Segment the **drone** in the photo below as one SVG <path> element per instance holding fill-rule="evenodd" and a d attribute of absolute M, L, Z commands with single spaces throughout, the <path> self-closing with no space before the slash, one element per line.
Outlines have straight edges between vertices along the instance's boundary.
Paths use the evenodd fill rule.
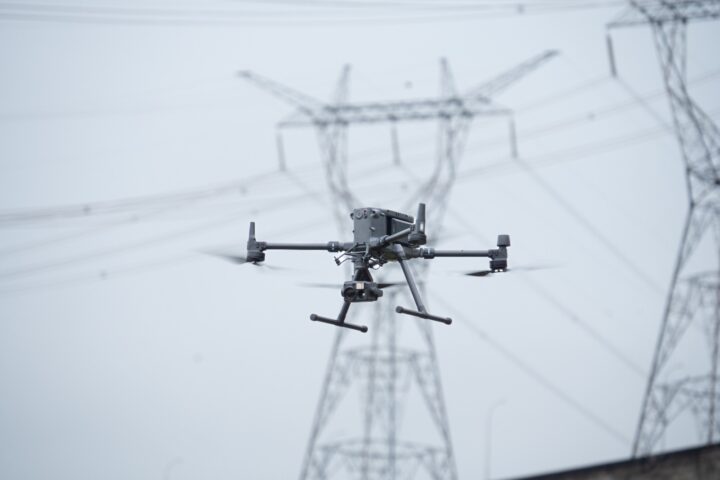
<path fill-rule="evenodd" d="M 315 250 L 342 253 L 334 258 L 337 266 L 349 260 L 354 265 L 352 279 L 343 283 L 341 290 L 343 303 L 337 318 L 330 318 L 314 314 L 310 314 L 310 320 L 364 332 L 368 330 L 367 326 L 348 323 L 345 318 L 352 303 L 377 301 L 384 293 L 382 289 L 395 283 L 377 283 L 370 272 L 390 262 L 399 263 L 416 306 L 416 310 L 398 306 L 394 309 L 399 313 L 447 324 L 453 323 L 451 318 L 434 315 L 428 312 L 420 295 L 417 284 L 407 262 L 415 258 L 430 259 L 442 257 L 489 257 L 489 270 L 468 273 L 474 276 L 483 276 L 493 273 L 507 271 L 508 248 L 510 244 L 510 235 L 502 234 L 497 237 L 497 249 L 481 250 L 440 250 L 424 246 L 427 242 L 425 231 L 425 203 L 419 203 L 416 217 L 386 209 L 374 208 L 358 208 L 349 213 L 353 223 L 353 242 L 332 241 L 325 243 L 274 243 L 258 241 L 255 236 L 255 222 L 250 222 L 246 257 L 222 255 L 237 263 L 250 263 L 258 265 L 265 261 L 265 250 Z"/>

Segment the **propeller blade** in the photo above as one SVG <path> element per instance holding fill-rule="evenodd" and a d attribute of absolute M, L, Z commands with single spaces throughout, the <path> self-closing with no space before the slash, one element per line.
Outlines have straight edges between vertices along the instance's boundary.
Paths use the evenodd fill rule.
<path fill-rule="evenodd" d="M 283 267 L 275 265 L 271 265 L 263 262 L 261 263 L 253 263 L 254 266 L 261 267 L 274 271 L 294 271 L 295 269 L 287 267 Z"/>
<path fill-rule="evenodd" d="M 494 273 L 493 271 L 489 270 L 480 270 L 482 271 L 465 272 L 464 275 L 478 277 L 484 277 Z"/>
<path fill-rule="evenodd" d="M 300 285 L 305 287 L 316 288 L 330 288 L 337 289 L 342 288 L 342 284 L 338 283 L 333 284 L 331 283 L 315 283 L 311 282 L 309 283 L 301 283 Z M 378 288 L 382 289 L 400 285 L 404 282 L 378 282 L 377 284 Z"/>
<path fill-rule="evenodd" d="M 341 288 L 342 285 L 338 283 L 337 284 L 325 283 L 300 283 L 299 285 L 304 287 L 313 288 L 330 288 L 337 289 Z"/>
<path fill-rule="evenodd" d="M 225 260 L 237 264 L 242 264 L 249 263 L 246 257 L 240 255 L 220 253 L 220 252 L 203 251 L 203 253 L 207 255 L 211 255 Z"/>
<path fill-rule="evenodd" d="M 558 268 L 556 266 L 542 265 L 530 265 L 528 266 L 524 266 L 514 267 L 510 269 L 507 270 L 511 271 L 531 271 L 542 270 Z"/>
<path fill-rule="evenodd" d="M 207 251 L 203 251 L 202 253 L 214 256 L 239 265 L 246 264 L 250 264 L 256 267 L 262 267 L 270 270 L 279 271 L 287 271 L 293 269 L 273 265 L 269 265 L 263 262 L 254 262 L 248 261 L 247 257 L 241 255 L 229 254 L 217 252 Z"/>
<path fill-rule="evenodd" d="M 246 257 L 241 256 L 225 255 L 215 255 L 233 263 L 240 264 L 242 264 L 249 263 Z M 259 266 L 261 265 L 255 264 L 255 266 Z"/>
<path fill-rule="evenodd" d="M 528 265 L 524 266 L 520 266 L 506 269 L 505 271 L 495 272 L 491 270 L 484 270 L 469 272 L 464 272 L 464 275 L 478 277 L 486 277 L 496 273 L 518 272 L 527 271 L 545 270 L 548 269 L 556 268 L 555 266 L 539 265 Z"/>

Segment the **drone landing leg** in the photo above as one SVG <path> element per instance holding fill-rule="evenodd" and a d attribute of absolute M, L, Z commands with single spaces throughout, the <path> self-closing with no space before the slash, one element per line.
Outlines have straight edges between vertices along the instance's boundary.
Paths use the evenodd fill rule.
<path fill-rule="evenodd" d="M 423 303 L 413 276 L 411 271 L 405 262 L 406 257 L 404 251 L 400 245 L 395 245 L 395 250 L 398 255 L 398 260 L 405 277 L 418 310 L 416 311 L 399 306 L 396 307 L 396 313 L 405 314 L 421 318 L 440 322 L 448 325 L 452 323 L 452 319 L 447 317 L 442 317 L 434 315 L 428 313 Z"/>
<path fill-rule="evenodd" d="M 337 319 L 332 319 L 314 314 L 309 315 L 311 320 L 326 323 L 340 327 L 342 327 L 360 331 L 364 333 L 368 331 L 368 327 L 363 325 L 357 325 L 344 322 L 351 303 L 351 302 L 345 300 L 342 307 Z"/>

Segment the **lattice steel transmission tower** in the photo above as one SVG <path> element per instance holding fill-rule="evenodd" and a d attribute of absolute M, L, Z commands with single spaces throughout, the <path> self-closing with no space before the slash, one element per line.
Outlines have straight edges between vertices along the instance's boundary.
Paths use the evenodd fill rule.
<path fill-rule="evenodd" d="M 368 343 L 354 348 L 346 347 L 347 329 L 337 329 L 299 478 L 303 480 L 332 478 L 381 479 L 415 478 L 456 479 L 457 474 L 431 323 L 425 320 L 411 321 L 418 327 L 421 346 L 404 347 L 400 343 L 393 298 L 375 305 Z M 347 213 L 363 205 L 351 190 L 348 175 L 347 133 L 350 125 L 385 123 L 392 125 L 393 149 L 398 150 L 395 126 L 398 122 L 432 120 L 439 122 L 437 153 L 434 170 L 427 180 L 418 180 L 419 186 L 405 206 L 405 211 L 420 201 L 428 204 L 427 222 L 439 231 L 446 207 L 447 198 L 455 178 L 457 164 L 473 119 L 478 116 L 509 115 L 511 111 L 497 105 L 489 99 L 554 56 L 556 52 L 545 52 L 462 94 L 457 93 L 447 62 L 441 61 L 441 90 L 438 98 L 378 103 L 348 103 L 349 66 L 344 68 L 331 103 L 325 103 L 276 82 L 247 71 L 239 73 L 242 77 L 296 107 L 296 112 L 280 123 L 279 127 L 310 126 L 316 130 L 328 185 L 334 200 L 334 212 L 342 229 L 347 228 Z M 419 390 L 435 432 L 435 440 L 429 443 L 405 438 L 400 431 L 401 412 L 411 387 Z M 361 389 L 361 431 L 342 438 L 334 438 L 327 434 L 328 426 L 343 396 L 353 384 Z M 399 292 L 387 291 L 386 295 L 395 296 Z"/>
<path fill-rule="evenodd" d="M 703 442 L 709 444 L 720 440 L 720 331 L 720 129 L 693 100 L 688 91 L 686 79 L 686 26 L 690 21 L 720 19 L 720 0 L 696 0 L 692 1 L 631 1 L 629 9 L 607 26 L 611 28 L 636 25 L 649 25 L 652 31 L 672 114 L 674 128 L 684 161 L 688 201 L 688 210 L 647 385 L 633 447 L 633 456 L 645 456 L 654 451 L 670 426 L 689 411 L 693 413 Z M 701 361 L 678 370 L 679 365 L 673 363 L 688 357 L 680 358 L 684 342 L 692 342 L 688 338 L 689 327 L 694 323 L 702 328 L 707 350 Z M 708 250 L 715 258 L 709 263 L 705 254 Z"/>

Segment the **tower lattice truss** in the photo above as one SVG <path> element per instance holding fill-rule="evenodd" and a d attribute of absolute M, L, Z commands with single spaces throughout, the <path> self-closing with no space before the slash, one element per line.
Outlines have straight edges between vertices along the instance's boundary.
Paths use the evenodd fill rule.
<path fill-rule="evenodd" d="M 453 480 L 457 478 L 456 467 L 431 322 L 407 320 L 399 323 L 392 307 L 396 302 L 391 298 L 374 305 L 371 332 L 359 346 L 350 346 L 347 329 L 338 328 L 332 347 L 299 478 L 303 480 L 336 478 L 369 480 L 414 479 Z M 438 140 L 434 167 L 431 176 L 423 179 L 397 161 L 395 165 L 419 185 L 414 193 L 409 193 L 405 210 L 419 202 L 428 203 L 428 221 L 436 232 L 440 230 L 458 164 L 469 129 L 475 116 L 508 116 L 511 111 L 494 103 L 491 98 L 554 56 L 556 52 L 550 51 L 534 57 L 464 93 L 458 93 L 447 62 L 441 61 L 441 84 L 439 97 L 391 102 L 350 103 L 348 99 L 349 67 L 343 70 L 331 102 L 323 102 L 269 79 L 248 71 L 241 72 L 242 77 L 297 108 L 279 127 L 311 126 L 315 129 L 338 224 L 343 231 L 347 229 L 347 213 L 363 204 L 351 190 L 348 175 L 347 135 L 350 124 L 390 124 L 394 149 L 399 149 L 395 127 L 402 121 L 436 121 L 438 125 Z M 421 438 L 408 430 L 405 414 L 415 406 L 413 423 L 419 419 L 428 425 Z M 353 396 L 348 393 L 354 389 L 360 412 L 342 410 Z M 409 333 L 415 333 L 415 342 L 401 341 L 401 329 L 406 340 Z M 421 264 L 416 274 L 423 285 L 425 270 Z M 386 296 L 400 295 L 397 291 L 387 290 Z M 356 422 L 344 422 L 349 417 Z"/>
<path fill-rule="evenodd" d="M 633 448 L 633 456 L 645 456 L 660 448 L 661 442 L 671 428 L 680 428 L 693 417 L 702 443 L 720 442 L 720 373 L 718 369 L 720 352 L 720 129 L 690 96 L 686 81 L 686 36 L 688 22 L 695 20 L 720 19 L 720 0 L 686 1 L 631 2 L 631 8 L 608 26 L 612 27 L 645 24 L 651 27 L 672 114 L 674 127 L 684 163 L 688 198 L 688 209 L 643 403 Z"/>
<path fill-rule="evenodd" d="M 423 347 L 403 348 L 398 341 L 399 331 L 396 318 L 390 302 L 375 305 L 369 344 L 353 348 L 343 348 L 346 332 L 338 331 L 317 410 L 300 477 L 304 479 L 345 478 L 370 479 L 420 478 L 443 479 L 457 479 L 451 439 L 430 322 L 415 322 L 424 337 Z M 431 418 L 435 439 L 408 439 L 402 428 L 408 402 L 419 393 L 422 398 L 422 411 Z M 342 415 L 338 410 L 341 401 L 353 386 L 359 393 L 360 414 L 352 413 L 361 423 L 357 431 L 334 438 L 330 427 L 333 416 Z"/>

